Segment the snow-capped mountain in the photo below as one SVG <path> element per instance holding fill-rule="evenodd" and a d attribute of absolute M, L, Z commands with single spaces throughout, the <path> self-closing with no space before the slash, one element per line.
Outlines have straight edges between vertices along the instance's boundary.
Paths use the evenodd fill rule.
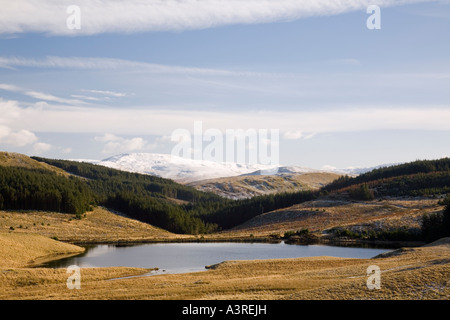
<path fill-rule="evenodd" d="M 352 175 L 357 175 L 371 170 L 374 168 L 321 169 L 315 169 L 296 166 L 274 166 L 255 164 L 243 164 L 224 162 L 217 162 L 201 160 L 195 160 L 178 157 L 167 154 L 139 153 L 132 153 L 130 154 L 121 154 L 102 160 L 78 160 L 125 171 L 147 174 L 173 180 L 180 183 L 190 183 L 196 181 L 245 175 L 275 175 L 280 176 L 306 173 L 321 172 L 328 172 Z"/>
<path fill-rule="evenodd" d="M 328 170 L 338 173 L 350 175 L 360 175 L 373 170 L 385 167 L 388 167 L 398 165 L 402 163 L 392 163 L 390 164 L 385 164 L 372 167 L 366 167 L 368 168 L 360 167 L 351 167 L 343 169 L 338 169 Z"/>
<path fill-rule="evenodd" d="M 300 174 L 304 173 L 325 172 L 327 172 L 325 170 L 321 170 L 303 167 L 297 166 L 280 166 L 278 167 L 272 168 L 268 170 L 263 170 L 265 169 L 255 171 L 250 173 L 244 174 L 243 175 L 251 176 L 260 175 L 276 175 L 280 176 L 285 175 Z"/>
<path fill-rule="evenodd" d="M 129 154 L 122 154 L 99 161 L 85 161 L 92 163 L 120 170 L 152 175 L 173 180 L 182 183 L 187 183 L 195 181 L 215 178 L 237 176 L 254 172 L 260 170 L 267 172 L 275 172 L 276 166 L 254 164 L 222 163 L 210 161 L 187 159 L 173 156 L 169 154 L 135 153 Z"/>

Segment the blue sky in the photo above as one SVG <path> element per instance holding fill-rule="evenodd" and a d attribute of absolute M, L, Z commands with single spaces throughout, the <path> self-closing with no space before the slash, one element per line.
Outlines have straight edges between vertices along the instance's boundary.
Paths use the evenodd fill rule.
<path fill-rule="evenodd" d="M 173 146 L 169 136 L 177 128 L 193 130 L 194 121 L 202 121 L 204 128 L 231 129 L 280 129 L 280 164 L 314 167 L 359 167 L 449 156 L 450 150 L 450 1 L 344 1 L 318 0 L 238 1 L 208 0 L 126 1 L 16 1 L 12 3 L 0 1 L 0 149 L 55 158 L 78 158 L 101 159 L 123 152 L 170 153 Z M 366 8 L 371 3 L 381 7 L 381 30 L 369 30 L 366 26 L 367 15 Z M 76 4 L 81 8 L 80 30 L 68 30 L 66 6 Z"/>

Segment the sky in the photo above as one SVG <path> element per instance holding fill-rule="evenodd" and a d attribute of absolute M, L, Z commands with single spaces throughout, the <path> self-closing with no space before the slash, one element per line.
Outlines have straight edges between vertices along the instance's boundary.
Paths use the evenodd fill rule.
<path fill-rule="evenodd" d="M 171 153 L 176 142 L 170 140 L 174 130 L 183 129 L 194 133 L 195 122 L 201 122 L 203 130 L 279 130 L 279 164 L 318 168 L 372 167 L 377 165 L 447 157 L 450 152 L 450 1 L 426 0 L 275 0 L 107 0 L 90 1 L 86 0 L 0 0 L 0 150 L 59 159 L 104 159 L 117 154 L 137 152 Z M 372 5 L 379 6 L 379 15 L 366 9 Z M 368 24 L 376 22 L 380 28 L 369 28 Z"/>

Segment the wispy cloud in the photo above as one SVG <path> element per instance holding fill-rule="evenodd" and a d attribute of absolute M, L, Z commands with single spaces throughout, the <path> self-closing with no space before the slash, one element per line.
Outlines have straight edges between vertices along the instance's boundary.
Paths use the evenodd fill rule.
<path fill-rule="evenodd" d="M 26 89 L 15 85 L 9 84 L 0 83 L 0 90 L 2 90 L 19 93 L 37 100 L 51 102 L 75 105 L 79 104 L 83 104 L 83 101 L 76 99 L 69 99 L 58 97 L 54 95 L 37 91 L 31 90 Z"/>
<path fill-rule="evenodd" d="M 95 97 L 88 96 L 82 95 L 72 94 L 71 97 L 78 99 L 84 100 L 95 101 L 102 101 L 102 99 Z"/>
<path fill-rule="evenodd" d="M 76 57 L 66 57 L 50 56 L 39 59 L 32 58 L 0 56 L 0 68 L 17 68 L 21 67 L 42 68 L 76 69 L 95 70 L 118 70 L 137 71 L 158 74 L 162 74 L 169 75 L 173 74 L 215 76 L 269 76 L 277 76 L 274 74 L 240 71 L 233 71 L 221 69 L 201 68 L 157 64 L 121 59 L 110 58 Z M 96 90 L 85 90 L 94 93 L 116 95 L 124 94 L 110 91 Z"/>
<path fill-rule="evenodd" d="M 314 138 L 315 133 L 304 133 L 303 131 L 299 130 L 288 130 L 290 131 L 285 131 L 283 135 L 283 138 L 289 140 L 301 140 L 299 139 L 307 140 L 312 138 L 313 136 Z"/>
<path fill-rule="evenodd" d="M 234 24 L 246 24 L 265 23 L 299 19 L 312 16 L 335 15 L 367 8 L 370 5 L 388 6 L 430 1 L 434 0 L 273 0 L 151 0 L 147 1 L 135 0 L 124 1 L 116 0 L 79 0 L 75 2 L 81 9 L 81 28 L 77 30 L 70 30 L 67 26 L 66 21 L 69 15 L 66 11 L 67 7 L 74 4 L 73 0 L 15 0 L 1 5 L 0 18 L 0 34 L 13 34 L 29 32 L 36 32 L 57 35 L 89 35 L 108 32 L 131 33 L 150 31 L 156 31 L 201 29 Z"/>
<path fill-rule="evenodd" d="M 95 94 L 98 94 L 106 96 L 120 97 L 124 97 L 128 95 L 126 93 L 110 91 L 98 90 L 88 90 L 84 89 L 81 91 L 88 92 Z"/>

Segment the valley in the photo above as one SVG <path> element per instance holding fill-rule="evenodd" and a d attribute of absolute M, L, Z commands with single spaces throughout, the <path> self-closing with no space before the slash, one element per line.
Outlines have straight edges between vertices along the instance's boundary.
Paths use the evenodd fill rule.
<path fill-rule="evenodd" d="M 16 204 L 11 197 L 13 191 L 3 185 L 0 218 L 0 254 L 1 258 L 0 297 L 4 299 L 282 299 L 352 299 L 356 297 L 375 299 L 449 299 L 450 245 L 441 220 L 448 207 L 446 198 L 448 175 L 448 159 L 382 168 L 352 178 L 333 173 L 304 172 L 291 175 L 247 175 L 202 181 L 196 186 L 223 183 L 265 185 L 264 193 L 235 200 L 219 195 L 222 188 L 207 192 L 158 177 L 125 172 L 85 163 L 25 157 L 17 154 L 3 154 L 2 176 L 13 181 L 16 172 L 27 179 L 22 185 L 22 199 L 30 206 L 38 204 L 25 189 L 39 190 L 40 179 L 57 176 L 52 194 L 78 191 L 68 198 L 77 203 L 76 197 L 85 197 L 91 208 L 82 212 L 70 212 L 46 210 L 7 208 Z M 165 274 L 149 277 L 139 277 L 149 272 L 149 268 L 123 267 L 83 268 L 83 290 L 70 291 L 65 286 L 65 270 L 44 268 L 38 265 L 46 261 L 83 252 L 83 245 L 96 244 L 124 245 L 142 243 L 183 242 L 286 242 L 296 244 L 380 245 L 399 249 L 393 253 L 369 259 L 354 259 L 330 257 L 317 257 L 244 261 L 226 261 L 210 267 L 207 271 L 181 274 Z M 383 290 L 374 292 L 365 289 L 365 267 L 378 264 L 383 270 Z M 433 239 L 425 238 L 424 215 L 439 224 L 431 224 Z M 42 188 L 42 197 L 48 197 Z M 147 220 L 153 215 L 160 218 Z"/>

